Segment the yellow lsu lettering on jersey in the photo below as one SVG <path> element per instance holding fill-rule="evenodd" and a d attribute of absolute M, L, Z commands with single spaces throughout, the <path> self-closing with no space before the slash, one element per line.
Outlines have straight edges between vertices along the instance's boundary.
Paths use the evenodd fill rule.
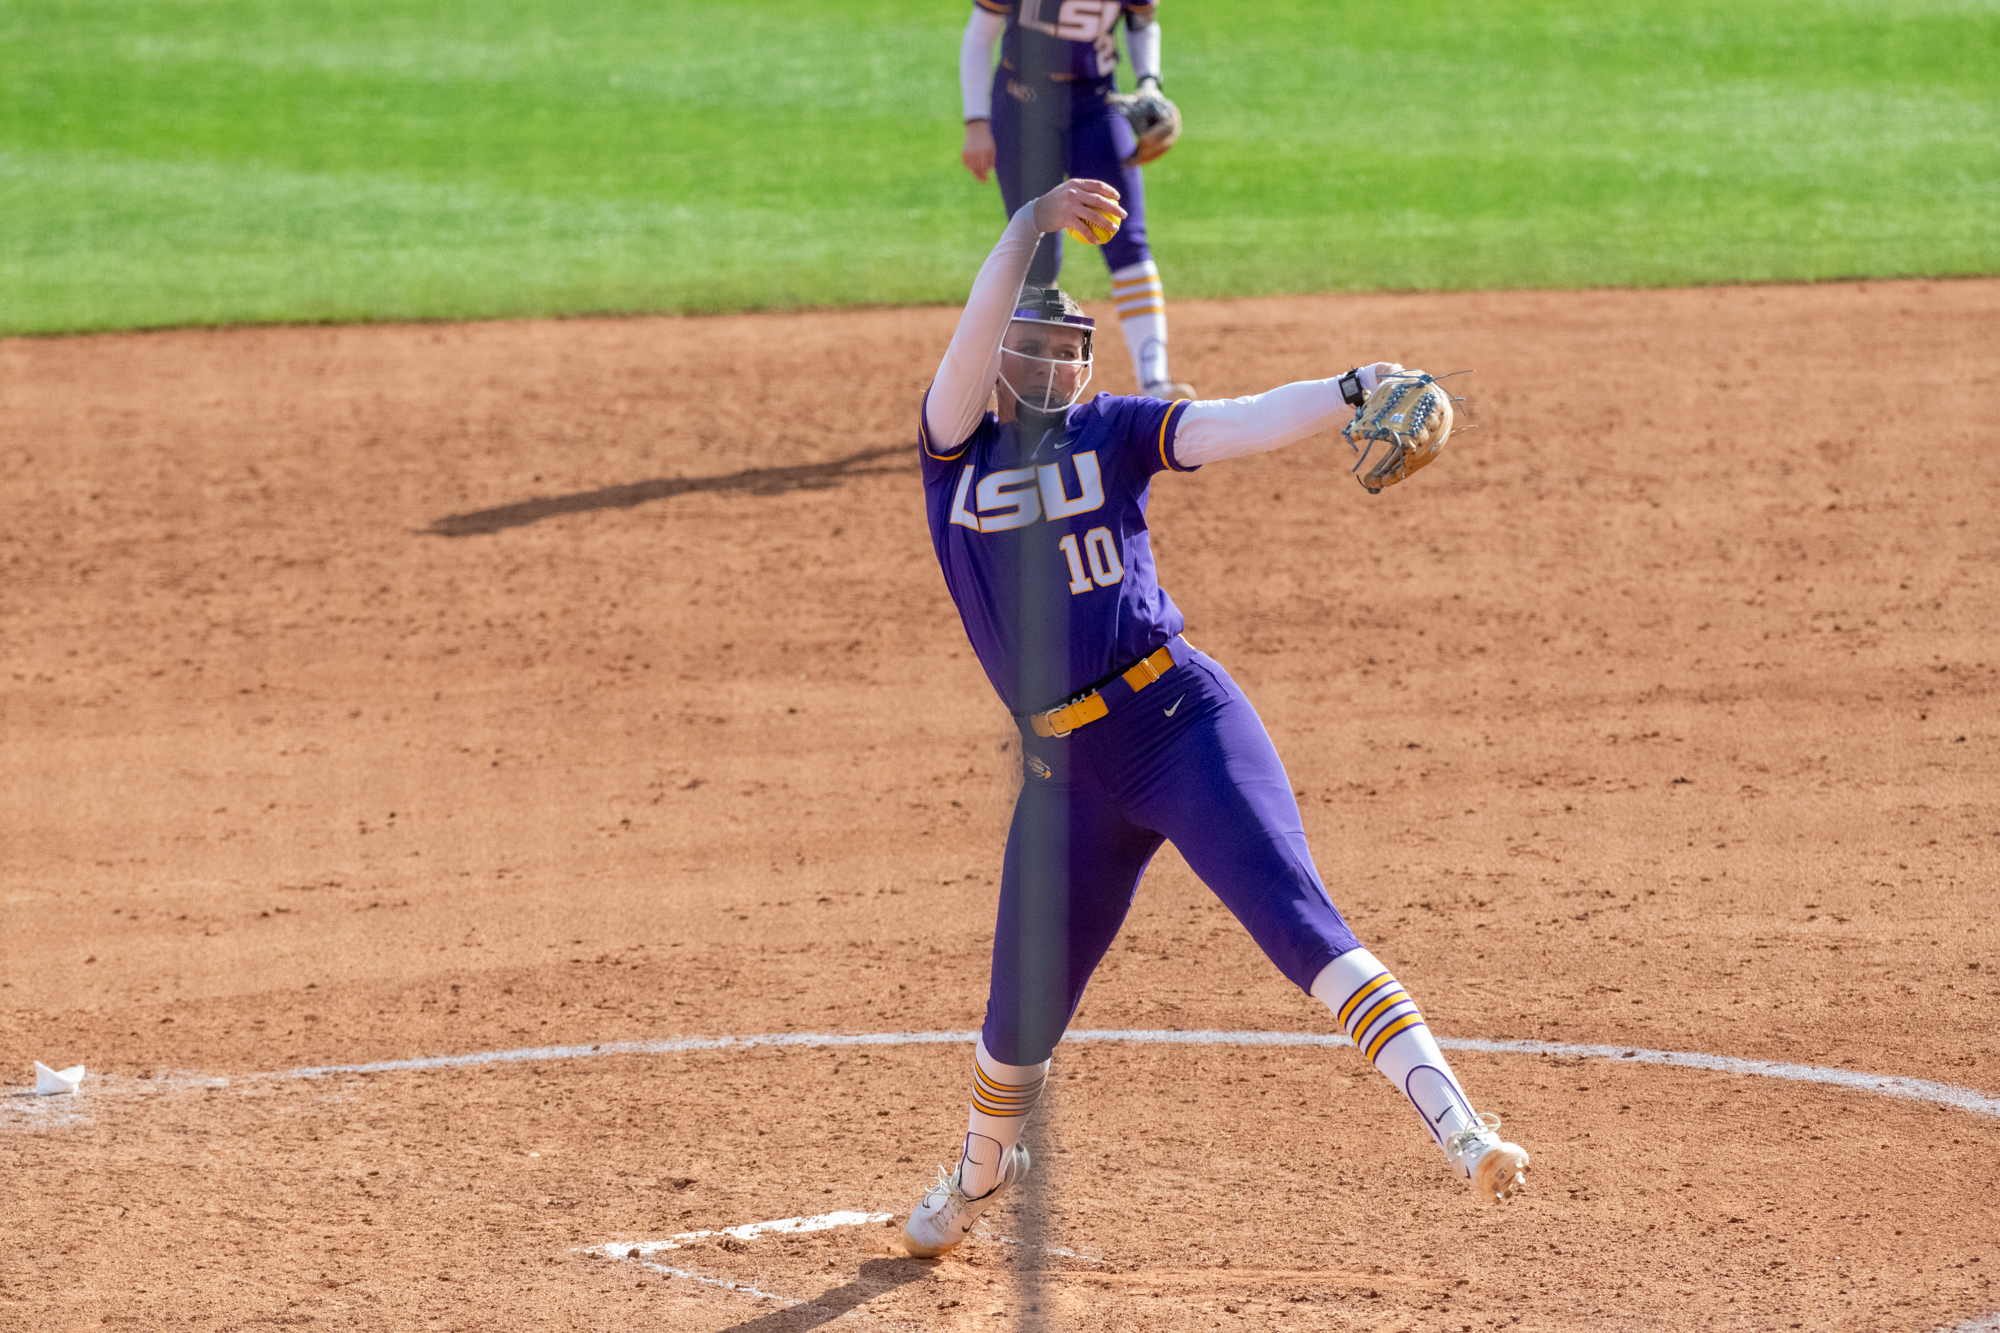
<path fill-rule="evenodd" d="M 1067 492 L 1059 463 L 996 471 L 976 480 L 973 465 L 963 466 L 950 513 L 950 523 L 985 533 L 1000 532 L 1028 526 L 1046 517 L 1057 521 L 1093 511 L 1103 506 L 1105 499 L 1098 457 L 1093 450 L 1072 456 L 1078 487 L 1074 496 Z M 975 501 L 976 513 L 965 506 L 969 495 Z"/>

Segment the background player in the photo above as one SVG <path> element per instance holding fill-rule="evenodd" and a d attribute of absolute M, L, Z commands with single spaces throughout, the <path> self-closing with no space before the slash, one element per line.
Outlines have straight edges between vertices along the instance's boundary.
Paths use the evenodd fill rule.
<path fill-rule="evenodd" d="M 1335 380 L 1300 382 L 1236 401 L 1192 402 L 1103 395 L 1076 406 L 1092 367 L 1093 322 L 1059 289 L 1022 286 L 1041 240 L 1070 226 L 1113 226 L 1125 214 L 1109 184 L 1073 179 L 1017 211 L 983 268 L 922 408 L 920 428 L 929 525 L 944 577 L 981 664 L 1021 729 L 1025 771 L 1004 858 L 988 1006 L 975 1056 L 973 1101 L 960 1162 L 922 1197 L 903 1229 L 911 1253 L 932 1256 L 956 1246 L 997 1193 L 1029 1168 L 1019 1134 L 1089 977 L 1121 925 L 1146 864 L 1167 838 L 1290 979 L 1328 1006 L 1365 1056 L 1405 1094 L 1448 1161 L 1487 1198 L 1506 1197 L 1524 1178 L 1528 1154 L 1497 1137 L 1498 1117 L 1476 1114 L 1407 993 L 1351 933 L 1313 868 L 1290 781 L 1253 707 L 1222 667 L 1182 638 L 1183 616 L 1156 580 L 1145 515 L 1152 476 L 1275 447 L 1324 431 L 1395 366 L 1381 362 Z"/>
<path fill-rule="evenodd" d="M 981 182 L 995 169 L 1008 215 L 1070 176 L 1116 182 L 1128 219 L 1104 249 L 1124 337 L 1142 394 L 1163 399 L 1192 399 L 1195 390 L 1170 375 L 1164 289 L 1148 244 L 1142 171 L 1132 160 L 1136 145 L 1132 128 L 1112 103 L 1118 54 L 1115 30 L 1122 16 L 1137 83 L 1157 87 L 1160 81 L 1160 28 L 1154 17 L 1155 4 L 1096 0 L 976 0 L 960 48 L 960 80 L 966 126 L 962 162 Z M 1037 285 L 1054 285 L 1061 265 L 1060 234 L 1047 236 L 1035 254 L 1028 280 Z M 992 55 L 996 40 L 1002 48 L 997 68 Z"/>

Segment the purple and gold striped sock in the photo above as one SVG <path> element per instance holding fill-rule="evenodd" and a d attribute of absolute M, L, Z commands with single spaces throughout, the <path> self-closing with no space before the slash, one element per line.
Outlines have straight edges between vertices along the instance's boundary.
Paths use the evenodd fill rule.
<path fill-rule="evenodd" d="M 1385 968 L 1356 987 L 1334 1012 L 1342 1028 L 1372 1065 L 1390 1040 L 1401 1033 L 1425 1026 L 1420 1012 L 1403 987 Z"/>
<path fill-rule="evenodd" d="M 1049 1062 L 1033 1066 L 1012 1066 L 998 1061 L 989 1054 L 982 1039 L 976 1046 L 973 1093 L 961 1166 L 960 1187 L 974 1199 L 988 1193 L 1000 1183 L 1006 1159 L 1019 1139 L 1026 1118 L 1043 1093 Z"/>
<path fill-rule="evenodd" d="M 1116 302 L 1123 335 L 1131 357 L 1139 390 L 1170 380 L 1167 346 L 1167 316 L 1163 286 L 1156 263 L 1150 259 L 1118 269 L 1112 275 L 1113 296 Z"/>
<path fill-rule="evenodd" d="M 1366 1058 L 1407 1096 L 1442 1151 L 1450 1134 L 1473 1123 L 1474 1111 L 1416 1005 L 1402 985 L 1367 949 L 1356 949 L 1335 958 L 1317 977 L 1310 992 L 1329 1007 L 1342 1029 Z"/>

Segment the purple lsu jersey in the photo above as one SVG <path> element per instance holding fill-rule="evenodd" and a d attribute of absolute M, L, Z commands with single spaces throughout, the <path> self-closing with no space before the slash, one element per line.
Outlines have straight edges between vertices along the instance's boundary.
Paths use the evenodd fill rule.
<path fill-rule="evenodd" d="M 1113 32 L 1118 19 L 1126 13 L 1153 14 L 1156 3 L 1123 3 L 1119 0 L 975 0 L 977 7 L 1008 19 L 1003 38 L 1001 57 L 1003 68 L 1037 78 L 1053 77 L 1068 81 L 1096 81 L 1112 77 L 1119 59 Z"/>
<path fill-rule="evenodd" d="M 1158 584 L 1145 515 L 1152 475 L 1162 470 L 1191 471 L 1174 457 L 1174 439 L 1187 402 L 1101 395 L 1068 411 L 1064 429 L 1051 433 L 1032 449 L 1025 448 L 1015 426 L 988 412 L 966 441 L 953 444 L 932 440 L 920 412 L 920 437 L 928 519 L 936 556 L 973 648 L 1001 699 L 1014 714 L 1049 710 L 1134 664 L 1182 631 L 1185 618 Z"/>

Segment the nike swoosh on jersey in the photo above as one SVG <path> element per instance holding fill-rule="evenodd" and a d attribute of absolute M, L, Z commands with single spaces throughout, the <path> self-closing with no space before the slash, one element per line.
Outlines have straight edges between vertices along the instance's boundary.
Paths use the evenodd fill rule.
<path fill-rule="evenodd" d="M 1180 704 L 1184 700 L 1185 694 L 1176 699 L 1173 705 L 1163 710 L 1165 716 L 1170 718 L 1174 716 Z"/>

